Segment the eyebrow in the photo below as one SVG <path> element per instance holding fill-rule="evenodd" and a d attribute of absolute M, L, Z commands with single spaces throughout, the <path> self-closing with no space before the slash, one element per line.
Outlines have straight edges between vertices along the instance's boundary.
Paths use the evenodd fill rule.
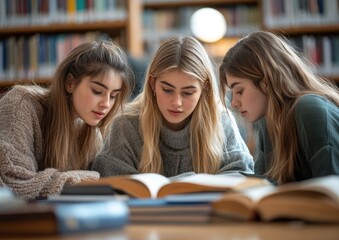
<path fill-rule="evenodd" d="M 236 82 L 232 84 L 228 87 L 231 89 L 234 88 L 237 84 L 241 84 L 238 82 Z"/>
<path fill-rule="evenodd" d="M 108 90 L 108 87 L 107 86 L 100 82 L 94 81 L 91 82 L 102 87 Z M 118 92 L 122 90 L 121 88 L 119 89 L 114 89 L 113 92 Z"/>
<path fill-rule="evenodd" d="M 159 82 L 165 85 L 169 86 L 173 88 L 177 88 L 176 87 L 169 83 L 165 81 L 161 81 Z M 181 89 L 196 89 L 196 86 L 192 85 L 188 86 L 186 86 Z"/>

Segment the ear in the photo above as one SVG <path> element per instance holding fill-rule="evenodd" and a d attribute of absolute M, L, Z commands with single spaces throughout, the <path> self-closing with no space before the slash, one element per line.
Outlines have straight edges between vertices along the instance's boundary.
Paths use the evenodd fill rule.
<path fill-rule="evenodd" d="M 211 81 L 207 80 L 203 83 L 203 90 L 204 90 L 208 92 L 209 92 L 211 88 L 210 82 Z"/>
<path fill-rule="evenodd" d="M 73 74 L 68 74 L 66 81 L 66 85 L 65 86 L 66 90 L 68 93 L 72 93 L 74 91 L 75 85 L 75 80 L 73 76 L 71 75 Z"/>
<path fill-rule="evenodd" d="M 260 84 L 260 88 L 266 95 L 268 90 L 268 89 L 266 80 L 264 78 L 261 82 L 260 80 L 259 86 Z"/>
<path fill-rule="evenodd" d="M 153 91 L 154 93 L 155 91 L 155 86 L 156 78 L 152 75 L 150 75 L 149 78 L 149 84 L 151 88 Z"/>

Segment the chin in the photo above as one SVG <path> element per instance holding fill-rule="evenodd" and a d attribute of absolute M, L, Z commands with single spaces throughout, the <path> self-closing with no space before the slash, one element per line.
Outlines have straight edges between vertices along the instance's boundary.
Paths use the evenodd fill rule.
<path fill-rule="evenodd" d="M 86 122 L 87 124 L 93 127 L 97 126 L 100 122 Z"/>

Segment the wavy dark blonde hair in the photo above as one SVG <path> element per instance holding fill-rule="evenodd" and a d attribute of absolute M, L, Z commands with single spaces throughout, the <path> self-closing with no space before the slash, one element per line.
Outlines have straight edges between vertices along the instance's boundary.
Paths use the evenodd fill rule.
<path fill-rule="evenodd" d="M 126 108 L 125 115 L 139 115 L 140 119 L 141 133 L 144 143 L 138 168 L 139 172 L 150 172 L 161 173 L 163 169 L 162 159 L 159 147 L 160 133 L 163 123 L 163 119 L 160 111 L 150 83 L 151 77 L 156 77 L 171 70 L 178 70 L 194 78 L 199 81 L 203 89 L 199 101 L 190 118 L 189 136 L 191 149 L 191 153 L 193 164 L 193 170 L 198 173 L 216 173 L 220 166 L 223 155 L 224 136 L 220 113 L 220 109 L 217 102 L 219 98 L 213 65 L 208 55 L 203 47 L 195 38 L 186 36 L 178 36 L 169 39 L 161 45 L 155 54 L 147 70 L 143 90 L 139 96 L 131 103 Z"/>
<path fill-rule="evenodd" d="M 86 169 L 91 161 L 102 146 L 104 137 L 106 137 L 109 126 L 114 116 L 128 98 L 132 90 L 134 81 L 133 73 L 128 64 L 125 52 L 117 45 L 110 41 L 105 41 L 97 42 L 96 41 L 89 43 L 84 43 L 72 50 L 69 54 L 58 66 L 56 70 L 51 84 L 47 92 L 42 95 L 46 108 L 43 131 L 43 135 L 45 143 L 45 150 L 43 160 L 39 165 L 39 168 L 43 169 L 51 167 L 66 171 L 67 170 Z M 123 82 L 121 91 L 118 95 L 116 100 L 112 108 L 105 118 L 101 120 L 97 126 L 91 126 L 80 120 L 75 122 L 71 98 L 71 94 L 66 91 L 67 78 L 71 75 L 79 84 L 84 77 L 103 77 L 112 70 L 121 78 Z"/>
<path fill-rule="evenodd" d="M 228 51 L 225 56 L 219 70 L 221 96 L 225 96 L 227 89 L 227 81 L 226 74 L 251 80 L 268 98 L 268 107 L 266 117 L 267 128 L 273 147 L 271 158 L 273 163 L 266 175 L 280 183 L 282 183 L 294 181 L 295 160 L 299 144 L 297 135 L 296 124 L 294 120 L 294 111 L 296 103 L 301 96 L 307 94 L 318 94 L 330 100 L 338 106 L 339 102 L 338 88 L 333 84 L 327 80 L 321 78 L 313 73 L 313 66 L 303 55 L 295 50 L 286 38 L 274 34 L 269 32 L 261 31 L 250 34 L 243 38 Z M 260 88 L 260 81 L 265 81 L 267 87 L 266 91 Z M 226 105 L 224 97 L 222 97 L 225 107 Z"/>

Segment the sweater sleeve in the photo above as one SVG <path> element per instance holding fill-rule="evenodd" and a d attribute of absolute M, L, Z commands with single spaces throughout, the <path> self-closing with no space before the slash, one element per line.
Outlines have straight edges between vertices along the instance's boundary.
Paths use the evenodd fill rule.
<path fill-rule="evenodd" d="M 109 139 L 105 144 L 104 150 L 96 157 L 90 169 L 99 172 L 101 177 L 119 175 L 124 175 L 135 174 L 139 173 L 138 167 L 142 145 L 142 140 L 140 134 L 139 125 L 139 121 L 138 117 L 118 116 L 113 122 L 111 127 Z"/>
<path fill-rule="evenodd" d="M 41 127 L 43 112 L 41 104 L 30 95 L 23 90 L 14 89 L 1 99 L 0 106 L 0 120 L 1 124 L 0 129 L 0 185 L 7 185 L 19 197 L 27 199 L 43 198 L 60 192 L 64 184 L 73 184 L 85 180 L 93 180 L 99 177 L 98 173 L 89 171 L 77 171 L 61 172 L 56 169 L 49 168 L 39 171 L 38 166 L 38 162 L 42 160 L 43 154 L 43 141 Z"/>
<path fill-rule="evenodd" d="M 224 158 L 220 168 L 219 173 L 229 173 L 236 172 L 253 173 L 253 158 L 240 134 L 239 130 L 236 124 L 234 117 L 231 112 L 223 114 L 223 119 L 222 119 L 224 130 L 225 137 Z"/>
<path fill-rule="evenodd" d="M 310 170 L 313 177 L 318 177 L 333 174 L 339 174 L 339 108 L 334 104 L 319 96 L 313 95 L 305 95 L 297 103 L 295 111 L 295 118 L 298 131 L 298 135 L 300 146 L 299 155 L 301 166 L 306 164 Z"/>

